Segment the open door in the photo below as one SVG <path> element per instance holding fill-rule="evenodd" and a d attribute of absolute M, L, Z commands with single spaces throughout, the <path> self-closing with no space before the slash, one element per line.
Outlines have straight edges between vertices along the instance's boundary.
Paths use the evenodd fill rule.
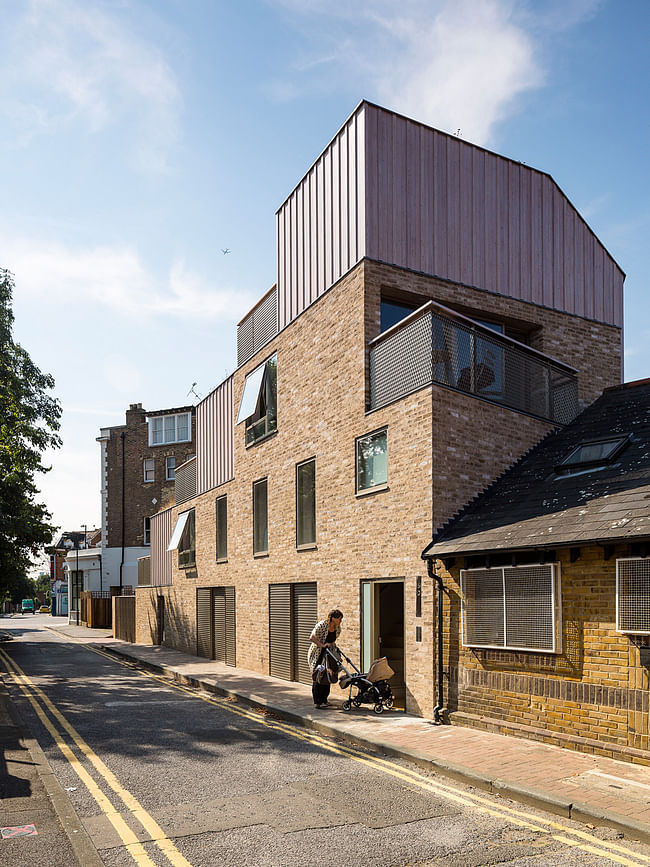
<path fill-rule="evenodd" d="M 367 672 L 373 660 L 379 657 L 386 656 L 395 673 L 390 683 L 395 699 L 395 707 L 405 710 L 404 649 L 404 583 L 400 580 L 362 581 L 362 669 Z"/>

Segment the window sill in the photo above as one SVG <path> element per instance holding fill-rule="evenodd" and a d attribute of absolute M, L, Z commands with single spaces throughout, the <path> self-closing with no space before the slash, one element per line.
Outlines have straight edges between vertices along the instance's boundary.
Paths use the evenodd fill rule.
<path fill-rule="evenodd" d="M 254 559 L 259 559 L 266 558 L 270 557 L 269 556 L 268 550 L 264 552 L 258 552 L 253 554 Z"/>
<path fill-rule="evenodd" d="M 216 561 L 217 564 L 223 564 L 228 562 L 228 558 L 217 558 Z"/>
<path fill-rule="evenodd" d="M 251 442 L 244 445 L 246 449 L 252 448 L 261 443 L 264 442 L 277 435 L 278 431 L 277 429 L 263 435 Z"/>
<path fill-rule="evenodd" d="M 178 568 L 178 569 L 184 571 L 191 570 L 196 568 L 196 562 L 181 565 L 179 563 Z"/>
<path fill-rule="evenodd" d="M 357 498 L 361 498 L 377 493 L 383 492 L 389 490 L 389 486 L 386 482 L 386 484 L 374 486 L 370 488 L 359 491 L 356 492 L 355 497 Z"/>
<path fill-rule="evenodd" d="M 300 552 L 304 551 L 308 551 L 317 550 L 318 547 L 316 543 L 308 543 L 310 544 L 297 545 L 296 550 Z"/>

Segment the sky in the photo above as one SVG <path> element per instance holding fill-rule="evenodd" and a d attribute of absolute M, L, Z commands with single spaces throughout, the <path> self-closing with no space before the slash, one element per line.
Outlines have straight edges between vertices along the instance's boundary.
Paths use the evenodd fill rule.
<path fill-rule="evenodd" d="M 54 394 L 61 401 L 63 448 L 45 455 L 51 471 L 37 479 L 55 525 L 66 530 L 100 525 L 100 428 L 120 424 L 131 402 L 152 410 L 191 404 L 218 385 L 236 367 L 236 324 L 275 281 L 275 212 L 362 98 L 374 102 L 550 173 L 626 273 L 625 380 L 650 377 L 650 322 L 647 290 L 650 273 L 650 110 L 650 2 L 641 0 L 236 0 L 0 0 L 0 264 L 15 274 L 14 337 L 56 382 Z"/>

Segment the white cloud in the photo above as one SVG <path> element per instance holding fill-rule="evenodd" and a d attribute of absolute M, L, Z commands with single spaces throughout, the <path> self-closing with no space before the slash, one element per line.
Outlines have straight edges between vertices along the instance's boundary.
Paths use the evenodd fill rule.
<path fill-rule="evenodd" d="M 89 248 L 72 248 L 59 243 L 0 237 L 0 242 L 6 261 L 10 261 L 20 296 L 35 298 L 42 304 L 100 305 L 126 315 L 138 315 L 236 321 L 243 316 L 256 300 L 254 293 L 227 287 L 217 287 L 179 261 L 172 264 L 166 279 L 160 280 L 148 271 L 133 247 L 99 245 Z"/>
<path fill-rule="evenodd" d="M 544 84 L 545 75 L 539 56 L 539 43 L 560 25 L 554 0 L 543 5 L 546 15 L 536 8 L 534 18 L 526 4 L 507 0 L 403 0 L 399 5 L 389 0 L 358 0 L 353 4 L 337 0 L 271 0 L 275 6 L 288 12 L 292 24 L 302 30 L 307 54 L 296 59 L 294 75 L 284 91 L 279 81 L 268 87 L 270 95 L 299 93 L 315 87 L 319 89 L 345 81 L 359 99 L 362 95 L 447 131 L 461 130 L 462 137 L 482 144 L 488 143 L 497 124 L 514 109 L 519 96 Z M 599 0 L 563 0 L 567 26 L 578 23 L 593 11 Z"/>
<path fill-rule="evenodd" d="M 0 77 L 5 83 L 0 90 L 0 113 L 4 113 L 14 132 L 14 146 L 23 144 L 39 133 L 56 130 L 79 120 L 90 133 L 97 133 L 119 123 L 128 127 L 135 160 L 140 168 L 156 172 L 167 170 L 167 153 L 178 137 L 180 97 L 174 74 L 157 48 L 122 25 L 117 17 L 98 4 L 73 0 L 33 0 L 12 28 L 9 21 L 5 22 L 7 49 L 0 67 Z"/>

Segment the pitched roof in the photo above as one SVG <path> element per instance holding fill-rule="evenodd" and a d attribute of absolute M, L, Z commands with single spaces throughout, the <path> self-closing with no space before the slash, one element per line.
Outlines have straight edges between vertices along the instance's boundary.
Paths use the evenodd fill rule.
<path fill-rule="evenodd" d="M 428 557 L 579 545 L 650 537 L 650 378 L 608 389 L 569 425 L 549 435 L 447 524 L 422 554 Z M 554 470 L 580 443 L 629 436 L 629 442 L 612 461 L 597 468 L 580 469 L 576 466 L 569 475 L 560 475 Z"/>

